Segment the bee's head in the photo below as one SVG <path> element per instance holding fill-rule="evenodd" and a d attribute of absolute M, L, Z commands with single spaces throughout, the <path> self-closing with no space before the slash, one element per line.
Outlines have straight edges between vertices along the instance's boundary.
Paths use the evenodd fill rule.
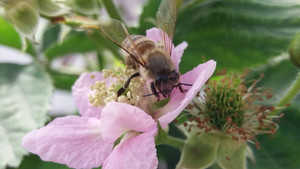
<path fill-rule="evenodd" d="M 176 87 L 178 85 L 180 76 L 179 77 L 179 73 L 174 70 L 168 73 L 163 73 L 159 75 L 155 78 L 155 83 L 154 81 L 155 87 L 159 92 L 160 93 L 165 97 L 169 97 L 174 87 Z"/>

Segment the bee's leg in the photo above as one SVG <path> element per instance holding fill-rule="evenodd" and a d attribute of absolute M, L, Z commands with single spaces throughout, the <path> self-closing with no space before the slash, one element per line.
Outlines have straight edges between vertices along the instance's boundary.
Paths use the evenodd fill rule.
<path fill-rule="evenodd" d="M 182 88 L 181 84 L 178 85 L 178 86 L 181 93 L 183 93 L 187 92 L 187 90 Z"/>
<path fill-rule="evenodd" d="M 155 87 L 154 82 L 151 82 L 151 90 L 154 95 L 158 98 L 158 101 L 160 101 L 160 97 L 158 92 L 157 91 Z"/>
<path fill-rule="evenodd" d="M 129 85 L 131 80 L 132 79 L 138 76 L 140 76 L 140 73 L 138 72 L 130 76 L 122 88 L 119 89 L 117 93 L 118 95 L 118 97 L 124 93 L 126 89 Z"/>

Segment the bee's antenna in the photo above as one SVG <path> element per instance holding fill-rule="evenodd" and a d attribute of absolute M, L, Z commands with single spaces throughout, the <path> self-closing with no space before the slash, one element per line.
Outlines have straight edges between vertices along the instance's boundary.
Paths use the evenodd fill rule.
<path fill-rule="evenodd" d="M 151 96 L 156 94 L 150 93 L 152 94 L 148 94 L 142 95 L 142 97 L 146 97 Z M 157 92 L 157 94 L 161 93 L 162 92 Z"/>
<path fill-rule="evenodd" d="M 153 93 L 149 94 L 142 95 L 142 97 L 146 97 L 154 95 Z"/>
<path fill-rule="evenodd" d="M 193 84 L 180 83 L 179 82 L 178 87 L 180 85 L 189 86 L 193 86 Z"/>

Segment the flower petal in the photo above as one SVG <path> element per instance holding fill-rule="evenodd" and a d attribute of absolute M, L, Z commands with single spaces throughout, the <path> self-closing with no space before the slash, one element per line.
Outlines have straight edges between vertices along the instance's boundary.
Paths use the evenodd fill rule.
<path fill-rule="evenodd" d="M 94 84 L 95 84 L 95 82 L 100 80 L 104 80 L 102 73 L 98 72 L 93 72 L 95 73 L 85 73 L 80 76 L 72 87 L 72 94 L 75 102 L 79 110 L 79 112 L 82 116 L 93 117 L 99 118 L 101 115 L 101 108 L 96 108 L 91 105 L 89 101 L 89 96 L 91 93 L 90 86 Z"/>
<path fill-rule="evenodd" d="M 146 37 L 150 38 L 152 41 L 157 42 L 162 40 L 161 33 L 159 29 L 154 27 L 155 28 L 153 28 L 146 30 Z M 169 41 L 169 38 L 166 40 Z"/>
<path fill-rule="evenodd" d="M 106 160 L 103 165 L 103 169 L 156 169 L 158 165 L 158 160 L 156 154 L 156 150 L 155 146 L 154 135 L 155 131 L 152 130 L 138 135 L 122 141 L 119 145 L 116 146 L 114 150 Z"/>
<path fill-rule="evenodd" d="M 113 147 L 113 143 L 104 142 L 101 136 L 100 125 L 100 120 L 95 118 L 82 117 L 76 116 L 68 116 L 66 117 L 58 118 L 53 121 L 46 126 L 28 133 L 23 139 L 22 146 L 29 151 L 40 156 L 42 160 L 65 164 L 73 168 L 89 168 L 98 167 L 103 164 L 104 161 L 111 152 Z"/>
<path fill-rule="evenodd" d="M 101 119 L 101 124 L 102 136 L 104 140 L 108 140 L 113 142 L 118 138 L 125 132 L 133 130 L 133 131 L 144 132 L 154 128 L 156 128 L 156 124 L 152 117 L 147 114 L 141 109 L 137 107 L 127 104 L 123 103 L 112 102 L 108 103 L 107 103 L 102 112 Z"/>
<path fill-rule="evenodd" d="M 178 88 L 172 93 L 170 97 L 170 101 L 163 107 L 157 110 L 156 115 L 155 113 L 154 119 L 158 119 L 162 127 L 162 128 L 166 128 L 168 124 L 174 120 L 181 112 L 191 101 L 195 96 L 197 93 L 214 72 L 216 66 L 216 62 L 212 60 L 209 61 L 203 64 L 199 65 L 192 70 L 181 76 L 181 80 L 179 80 L 183 83 L 189 84 L 193 84 L 193 86 L 191 87 L 187 87 L 183 86 L 183 88 L 188 90 L 187 92 L 181 93 Z"/>
<path fill-rule="evenodd" d="M 187 42 L 183 41 L 185 42 L 183 42 L 178 45 L 177 45 L 175 49 L 173 48 L 172 52 L 172 56 L 171 56 L 177 71 L 179 71 L 179 65 L 181 61 L 181 58 L 185 49 L 188 45 Z M 173 54 L 174 53 L 176 54 Z"/>

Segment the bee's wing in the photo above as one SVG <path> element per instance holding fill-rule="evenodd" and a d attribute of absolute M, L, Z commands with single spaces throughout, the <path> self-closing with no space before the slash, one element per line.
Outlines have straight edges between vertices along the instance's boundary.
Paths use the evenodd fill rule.
<path fill-rule="evenodd" d="M 99 24 L 100 31 L 109 39 L 121 48 L 130 55 L 131 58 L 133 59 L 142 66 L 144 67 L 145 66 L 145 62 L 142 58 L 141 55 L 134 42 L 131 38 L 124 24 L 118 20 L 112 19 L 111 18 L 104 21 L 101 21 Z M 125 48 L 123 43 L 126 38 L 127 38 L 132 45 L 129 45 L 133 47 L 132 48 L 131 50 L 134 51 L 134 54 L 129 51 L 129 50 Z"/>
<path fill-rule="evenodd" d="M 164 41 L 164 47 L 167 53 L 171 54 L 172 48 L 172 42 L 174 34 L 177 16 L 177 9 L 175 0 L 162 0 L 162 1 L 159 7 L 158 11 L 156 15 L 157 21 L 157 26 L 163 31 L 162 33 L 162 37 Z M 170 42 L 168 42 L 165 33 L 167 34 L 170 39 Z"/>

